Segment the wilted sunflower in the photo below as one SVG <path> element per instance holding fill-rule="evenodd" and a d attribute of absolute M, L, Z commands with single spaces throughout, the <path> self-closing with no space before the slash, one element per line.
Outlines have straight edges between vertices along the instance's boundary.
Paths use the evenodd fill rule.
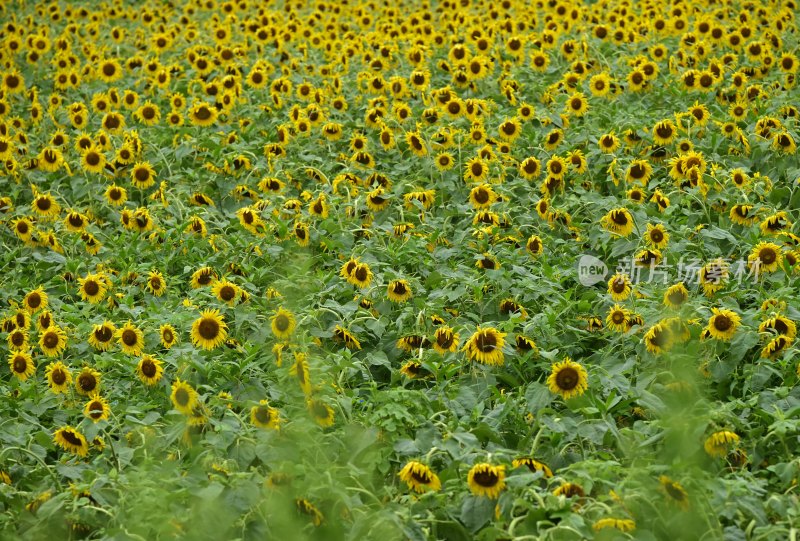
<path fill-rule="evenodd" d="M 552 492 L 556 496 L 564 496 L 565 498 L 569 498 L 576 497 L 581 498 L 585 496 L 585 492 L 582 486 L 576 483 L 564 482 Z"/>
<path fill-rule="evenodd" d="M 634 224 L 633 217 L 627 209 L 623 208 L 618 208 L 610 211 L 601 219 L 601 225 L 609 232 L 625 237 L 629 235 L 634 230 Z"/>
<path fill-rule="evenodd" d="M 78 393 L 85 396 L 86 396 L 98 391 L 100 384 L 100 373 L 89 367 L 84 367 L 81 371 L 75 378 L 75 388 Z"/>
<path fill-rule="evenodd" d="M 107 400 L 96 393 L 93 393 L 90 397 L 89 401 L 85 404 L 84 411 L 84 415 L 96 423 L 109 418 L 111 410 Z"/>
<path fill-rule="evenodd" d="M 784 335 L 792 339 L 797 336 L 797 327 L 794 321 L 782 315 L 776 315 L 762 322 L 759 326 L 758 333 L 765 333 L 772 332 L 778 335 Z"/>
<path fill-rule="evenodd" d="M 60 327 L 53 325 L 42 333 L 39 340 L 39 346 L 44 354 L 49 357 L 54 357 L 62 353 L 66 348 L 67 340 L 66 334 Z"/>
<path fill-rule="evenodd" d="M 8 359 L 8 363 L 12 374 L 21 381 L 25 381 L 34 374 L 36 367 L 29 352 L 25 349 L 20 351 L 11 352 Z"/>
<path fill-rule="evenodd" d="M 316 423 L 320 426 L 324 428 L 332 426 L 334 423 L 334 410 L 328 405 L 321 400 L 312 398 L 307 401 L 307 409 Z"/>
<path fill-rule="evenodd" d="M 66 426 L 56 430 L 54 434 L 54 443 L 66 451 L 70 452 L 80 457 L 85 457 L 88 453 L 88 445 L 84 435 L 74 428 L 70 426 Z"/>
<path fill-rule="evenodd" d="M 528 239 L 526 243 L 526 250 L 528 254 L 534 257 L 542 254 L 543 250 L 543 245 L 542 241 L 540 237 L 536 235 L 531 235 Z"/>
<path fill-rule="evenodd" d="M 333 332 L 333 338 L 338 342 L 343 342 L 348 349 L 354 349 L 359 350 L 361 349 L 361 345 L 357 338 L 349 331 L 337 324 Z"/>
<path fill-rule="evenodd" d="M 117 334 L 116 334 L 118 342 L 121 347 L 123 352 L 129 355 L 136 356 L 141 355 L 142 350 L 144 343 L 142 331 L 133 325 L 131 321 L 128 321 L 124 326 L 117 330 Z"/>
<path fill-rule="evenodd" d="M 727 456 L 732 446 L 735 446 L 740 441 L 740 437 L 732 431 L 723 430 L 715 432 L 705 440 L 704 449 L 709 456 L 719 458 Z"/>
<path fill-rule="evenodd" d="M 532 457 L 519 457 L 513 460 L 512 465 L 515 468 L 526 466 L 532 473 L 542 472 L 544 478 L 549 478 L 553 476 L 551 469 L 543 463 L 536 460 Z"/>
<path fill-rule="evenodd" d="M 299 512 L 310 517 L 314 526 L 320 526 L 324 519 L 323 515 L 312 503 L 305 499 L 296 499 L 295 502 L 298 512 Z"/>
<path fill-rule="evenodd" d="M 391 280 L 387 287 L 387 295 L 390 301 L 398 303 L 404 303 L 412 297 L 412 291 L 407 281 L 403 279 L 398 280 Z"/>
<path fill-rule="evenodd" d="M 497 499 L 502 491 L 505 487 L 505 465 L 495 466 L 488 463 L 478 463 L 471 468 L 468 474 L 467 482 L 472 493 L 477 496 L 485 496 L 490 499 Z"/>
<path fill-rule="evenodd" d="M 193 272 L 191 279 L 191 288 L 197 289 L 214 283 L 217 279 L 217 273 L 210 267 L 203 267 Z"/>
<path fill-rule="evenodd" d="M 687 510 L 689 506 L 688 495 L 686 491 L 681 484 L 662 474 L 658 479 L 662 489 L 668 497 L 670 502 L 678 506 L 683 510 Z"/>
<path fill-rule="evenodd" d="M 137 365 L 136 370 L 137 377 L 144 383 L 149 386 L 152 386 L 156 384 L 161 380 L 163 373 L 163 367 L 161 361 L 145 353 L 140 359 Z"/>
<path fill-rule="evenodd" d="M 422 463 L 417 461 L 410 461 L 397 473 L 401 480 L 407 484 L 409 489 L 421 494 L 427 491 L 438 491 L 442 487 L 438 477 L 429 467 Z"/>
<path fill-rule="evenodd" d="M 452 328 L 448 326 L 441 326 L 436 331 L 434 335 L 433 347 L 438 353 L 443 354 L 447 352 L 454 352 L 458 349 L 459 341 L 459 334 L 454 332 Z"/>
<path fill-rule="evenodd" d="M 777 270 L 783 260 L 783 255 L 781 251 L 781 247 L 773 243 L 762 241 L 753 248 L 748 257 L 748 262 L 754 273 L 771 273 Z"/>
<path fill-rule="evenodd" d="M 502 333 L 493 327 L 483 328 L 479 327 L 468 340 L 462 350 L 465 351 L 469 360 L 478 362 L 489 365 L 502 365 L 504 362 L 504 355 L 502 349 L 505 343 L 504 340 L 506 333 Z"/>
<path fill-rule="evenodd" d="M 261 400 L 258 405 L 253 406 L 250 411 L 250 417 L 251 423 L 260 428 L 278 429 L 280 422 L 279 413 L 277 409 L 270 407 L 267 400 Z"/>
<path fill-rule="evenodd" d="M 565 400 L 573 397 L 582 395 L 588 388 L 588 376 L 584 367 L 580 364 L 572 361 L 568 356 L 563 361 L 553 364 L 551 368 L 551 373 L 547 379 L 547 385 L 551 392 L 561 395 Z"/>
<path fill-rule="evenodd" d="M 762 349 L 760 354 L 761 358 L 775 359 L 784 353 L 793 343 L 793 338 L 783 335 L 778 335 L 778 336 L 769 341 Z"/>
<path fill-rule="evenodd" d="M 227 337 L 227 326 L 224 321 L 218 310 L 205 310 L 201 312 L 201 316 L 193 322 L 191 332 L 191 337 L 193 345 L 202 347 L 203 349 L 210 350 L 215 348 L 222 344 Z"/>
<path fill-rule="evenodd" d="M 734 335 L 741 322 L 740 316 L 731 310 L 725 309 L 712 308 L 713 315 L 709 319 L 708 324 L 706 328 L 710 336 L 718 340 L 729 341 Z"/>
<path fill-rule="evenodd" d="M 295 317 L 291 312 L 280 307 L 275 313 L 271 319 L 271 329 L 276 338 L 283 340 L 287 340 L 295 330 L 296 324 Z"/>
<path fill-rule="evenodd" d="M 96 304 L 102 301 L 105 297 L 107 290 L 106 282 L 101 275 L 93 274 L 88 274 L 84 277 L 78 279 L 79 285 L 79 293 L 82 299 L 92 304 Z"/>
<path fill-rule="evenodd" d="M 197 407 L 200 406 L 199 397 L 197 391 L 187 382 L 177 379 L 171 386 L 171 393 L 170 398 L 175 409 L 187 416 L 191 416 Z"/>

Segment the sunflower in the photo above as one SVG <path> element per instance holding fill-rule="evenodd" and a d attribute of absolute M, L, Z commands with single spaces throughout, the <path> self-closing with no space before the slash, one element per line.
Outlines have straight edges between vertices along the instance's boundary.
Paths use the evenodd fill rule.
<path fill-rule="evenodd" d="M 166 283 L 161 272 L 156 270 L 149 273 L 146 283 L 146 289 L 154 295 L 157 296 L 162 296 L 166 291 Z"/>
<path fill-rule="evenodd" d="M 644 238 L 645 242 L 651 247 L 659 250 L 666 247 L 670 236 L 662 224 L 654 225 L 648 222 Z"/>
<path fill-rule="evenodd" d="M 498 198 L 498 197 L 489 184 L 481 184 L 471 189 L 469 196 L 469 201 L 472 206 L 477 209 L 489 208 Z"/>
<path fill-rule="evenodd" d="M 56 430 L 54 434 L 54 443 L 66 451 L 70 452 L 80 457 L 85 457 L 88 453 L 88 445 L 85 437 L 76 429 L 70 426 L 66 426 Z"/>
<path fill-rule="evenodd" d="M 111 343 L 114 337 L 116 330 L 115 326 L 110 321 L 105 321 L 101 324 L 97 324 L 93 326 L 92 330 L 89 334 L 88 341 L 91 346 L 100 351 L 106 351 L 111 347 Z"/>
<path fill-rule="evenodd" d="M 445 354 L 447 352 L 454 352 L 458 349 L 459 343 L 459 334 L 454 332 L 452 328 L 447 326 L 441 326 L 435 331 L 433 344 L 434 350 L 441 354 Z"/>
<path fill-rule="evenodd" d="M 324 428 L 332 426 L 334 423 L 334 411 L 331 407 L 321 400 L 312 398 L 307 401 L 307 408 L 314 421 L 320 426 Z"/>
<path fill-rule="evenodd" d="M 213 282 L 212 293 L 221 301 L 230 306 L 235 305 L 240 295 L 241 291 L 237 285 L 225 279 L 221 279 Z"/>
<path fill-rule="evenodd" d="M 358 339 L 351 333 L 346 329 L 340 326 L 341 325 L 336 325 L 333 332 L 333 337 L 335 341 L 344 343 L 348 349 L 354 349 L 359 350 L 361 349 L 361 345 Z"/>
<path fill-rule="evenodd" d="M 390 282 L 387 287 L 387 295 L 390 301 L 397 303 L 403 303 L 409 300 L 412 296 L 412 291 L 407 281 L 403 279 L 389 281 Z"/>
<path fill-rule="evenodd" d="M 512 465 L 515 468 L 526 466 L 532 473 L 541 472 L 544 478 L 549 478 L 553 476 L 551 469 L 543 463 L 536 460 L 532 457 L 519 457 L 513 460 Z"/>
<path fill-rule="evenodd" d="M 56 394 L 65 393 L 72 382 L 72 377 L 68 367 L 59 361 L 54 363 L 50 363 L 46 368 L 46 376 L 50 390 Z"/>
<path fill-rule="evenodd" d="M 729 219 L 734 223 L 745 226 L 749 226 L 753 224 L 757 218 L 753 205 L 745 204 L 735 204 L 729 212 Z"/>
<path fill-rule="evenodd" d="M 680 282 L 669 287 L 665 293 L 663 301 L 664 305 L 673 309 L 679 309 L 688 299 L 689 293 L 683 282 Z"/>
<path fill-rule="evenodd" d="M 84 407 L 84 415 L 96 423 L 109 418 L 111 410 L 107 400 L 99 395 L 98 393 L 92 393 L 89 398 L 89 400 Z"/>
<path fill-rule="evenodd" d="M 24 242 L 30 241 L 35 231 L 35 227 L 33 223 L 30 219 L 24 217 L 22 218 L 15 218 L 10 221 L 10 225 L 16 237 Z"/>
<path fill-rule="evenodd" d="M 719 340 L 728 341 L 732 338 L 741 322 L 740 316 L 731 310 L 725 309 L 712 308 L 713 315 L 709 318 L 708 324 L 706 328 L 711 337 Z"/>
<path fill-rule="evenodd" d="M 481 157 L 474 157 L 467 161 L 465 167 L 464 178 L 469 181 L 478 182 L 483 182 L 487 179 L 489 172 L 488 164 Z"/>
<path fill-rule="evenodd" d="M 121 347 L 123 352 L 132 356 L 140 356 L 144 345 L 143 332 L 132 324 L 129 320 L 124 326 L 117 330 L 116 336 L 118 342 Z"/>
<path fill-rule="evenodd" d="M 627 209 L 623 208 L 618 208 L 610 211 L 601 219 L 601 223 L 606 230 L 612 233 L 625 237 L 629 235 L 633 232 L 634 226 L 633 217 Z"/>
<path fill-rule="evenodd" d="M 709 456 L 721 458 L 727 456 L 731 447 L 737 445 L 741 438 L 734 432 L 725 430 L 715 432 L 705 440 L 704 449 Z"/>
<path fill-rule="evenodd" d="M 191 279 L 191 288 L 197 289 L 214 283 L 218 277 L 216 272 L 210 267 L 203 267 L 193 272 Z"/>
<path fill-rule="evenodd" d="M 783 335 L 779 335 L 768 342 L 761 351 L 760 356 L 762 358 L 775 359 L 784 353 L 793 343 L 793 338 Z"/>
<path fill-rule="evenodd" d="M 630 277 L 626 274 L 617 273 L 611 277 L 608 282 L 608 292 L 612 299 L 617 302 L 626 300 L 630 295 L 632 290 Z"/>
<path fill-rule="evenodd" d="M 765 242 L 761 241 L 751 251 L 748 258 L 748 263 L 756 274 L 761 272 L 770 273 L 776 271 L 783 261 L 783 255 L 780 246 L 770 242 Z"/>
<path fill-rule="evenodd" d="M 163 373 L 163 367 L 161 361 L 145 353 L 140 359 L 137 365 L 136 370 L 137 377 L 145 384 L 149 386 L 152 386 L 156 384 L 161 380 Z"/>
<path fill-rule="evenodd" d="M 198 392 L 188 383 L 177 378 L 171 387 L 171 393 L 170 398 L 174 408 L 183 414 L 189 416 L 193 414 L 196 408 L 200 405 Z"/>
<path fill-rule="evenodd" d="M 797 336 L 797 328 L 795 322 L 785 316 L 777 315 L 762 322 L 759 326 L 758 333 L 767 333 L 771 331 L 778 335 L 784 335 L 792 339 Z"/>
<path fill-rule="evenodd" d="M 473 466 L 468 473 L 467 482 L 472 493 L 477 496 L 485 496 L 490 499 L 497 499 L 502 491 L 505 487 L 505 465 L 495 466 L 488 463 L 478 463 Z"/>
<path fill-rule="evenodd" d="M 317 527 L 321 525 L 324 519 L 323 515 L 312 503 L 305 499 L 296 499 L 295 502 L 298 512 L 311 518 L 312 523 Z"/>
<path fill-rule="evenodd" d="M 192 124 L 196 126 L 206 127 L 215 124 L 217 117 L 217 109 L 205 102 L 198 102 L 192 106 L 189 112 L 189 118 Z"/>
<path fill-rule="evenodd" d="M 201 312 L 201 317 L 194 321 L 191 330 L 191 337 L 193 345 L 202 347 L 203 349 L 210 350 L 216 348 L 224 342 L 227 336 L 227 326 L 224 322 L 219 310 L 205 310 Z"/>
<path fill-rule="evenodd" d="M 367 288 L 370 284 L 373 278 L 373 274 L 369 266 L 365 263 L 359 263 L 354 268 L 348 278 L 348 282 L 362 289 Z"/>
<path fill-rule="evenodd" d="M 643 338 L 647 351 L 656 355 L 658 355 L 668 350 L 672 347 L 674 339 L 670 330 L 669 327 L 660 322 L 659 322 L 648 329 Z"/>
<path fill-rule="evenodd" d="M 8 359 L 8 363 L 11 371 L 14 376 L 21 381 L 25 381 L 34 374 L 36 367 L 29 352 L 26 350 L 21 350 L 19 351 L 11 352 Z"/>
<path fill-rule="evenodd" d="M 438 491 L 442 487 L 438 477 L 429 467 L 422 463 L 417 461 L 410 461 L 397 473 L 401 480 L 407 484 L 409 489 L 421 494 L 427 491 Z"/>
<path fill-rule="evenodd" d="M 309 227 L 305 222 L 299 221 L 294 224 L 293 231 L 297 244 L 302 247 L 308 246 L 310 242 Z"/>
<path fill-rule="evenodd" d="M 520 176 L 527 180 L 535 180 L 541 175 L 541 163 L 536 157 L 528 157 L 521 161 L 518 169 Z"/>
<path fill-rule="evenodd" d="M 402 337 L 396 341 L 396 347 L 402 351 L 413 352 L 422 349 L 429 348 L 431 344 L 427 337 L 416 334 L 411 334 Z"/>
<path fill-rule="evenodd" d="M 91 304 L 96 304 L 102 301 L 105 297 L 107 290 L 106 282 L 101 275 L 93 274 L 89 274 L 84 277 L 78 279 L 79 285 L 79 293 L 82 300 L 87 301 Z"/>
<path fill-rule="evenodd" d="M 60 206 L 50 193 L 45 194 L 37 194 L 34 198 L 31 205 L 34 212 L 43 218 L 49 219 L 57 217 L 61 210 Z"/>
<path fill-rule="evenodd" d="M 26 330 L 21 328 L 18 328 L 11 331 L 7 337 L 8 346 L 11 351 L 20 351 L 24 350 L 28 348 L 28 334 Z"/>
<path fill-rule="evenodd" d="M 60 327 L 53 325 L 41 334 L 39 341 L 39 346 L 44 354 L 49 357 L 54 357 L 62 353 L 66 348 L 67 343 L 66 334 Z"/>
<path fill-rule="evenodd" d="M 585 496 L 585 492 L 582 486 L 576 483 L 564 482 L 552 492 L 556 496 L 562 496 L 566 498 L 570 498 L 575 497 L 581 498 Z"/>
<path fill-rule="evenodd" d="M 618 137 L 612 132 L 603 135 L 599 138 L 598 143 L 601 152 L 606 153 L 613 153 L 620 147 L 621 143 Z"/>
<path fill-rule="evenodd" d="M 46 172 L 54 172 L 59 170 L 65 163 L 63 155 L 61 151 L 58 147 L 46 147 L 41 150 L 36 159 L 37 163 L 39 169 Z"/>
<path fill-rule="evenodd" d="M 548 388 L 554 393 L 559 394 L 565 399 L 582 395 L 588 388 L 588 376 L 586 370 L 581 364 L 573 362 L 568 356 L 562 362 L 552 364 L 551 373 L 547 379 Z"/>
<path fill-rule="evenodd" d="M 677 505 L 683 510 L 687 510 L 689 506 L 688 495 L 686 491 L 681 484 L 662 474 L 659 478 L 659 482 L 663 491 L 669 499 L 670 503 Z"/>
<path fill-rule="evenodd" d="M 127 200 L 127 191 L 122 187 L 112 184 L 105 190 L 104 195 L 109 204 L 115 206 L 120 206 L 124 204 Z"/>
<path fill-rule="evenodd" d="M 81 371 L 75 378 L 75 386 L 78 393 L 85 396 L 97 391 L 100 385 L 100 373 L 89 367 L 84 367 Z"/>
<path fill-rule="evenodd" d="M 42 287 L 40 287 L 26 294 L 23 300 L 23 304 L 27 311 L 32 314 L 44 309 L 48 306 L 48 296 Z"/>
<path fill-rule="evenodd" d="M 635 530 L 635 521 L 630 519 L 622 519 L 608 517 L 597 520 L 592 526 L 593 530 L 598 531 L 609 528 L 617 529 L 622 532 L 630 532 Z"/>
<path fill-rule="evenodd" d="M 139 189 L 146 189 L 154 185 L 156 181 L 155 176 L 155 172 L 149 162 L 138 162 L 133 167 L 130 174 L 132 184 Z"/>
<path fill-rule="evenodd" d="M 543 250 L 543 245 L 542 241 L 540 237 L 536 235 L 531 235 L 528 239 L 525 246 L 527 252 L 530 256 L 535 257 L 542 254 Z"/>
<path fill-rule="evenodd" d="M 581 92 L 574 92 L 567 100 L 565 111 L 577 117 L 581 117 L 585 115 L 589 108 L 588 100 L 586 98 Z"/>
<path fill-rule="evenodd" d="M 296 321 L 294 316 L 291 312 L 280 307 L 274 314 L 271 320 L 271 329 L 276 338 L 283 340 L 288 340 L 291 335 L 294 331 L 296 326 Z"/>
<path fill-rule="evenodd" d="M 502 333 L 493 327 L 483 328 L 479 327 L 468 340 L 462 350 L 465 351 L 469 360 L 478 362 L 489 365 L 502 365 L 504 362 L 504 355 L 502 350 L 506 333 Z"/>
<path fill-rule="evenodd" d="M 613 331 L 624 333 L 630 329 L 630 311 L 616 303 L 612 308 L 609 309 L 606 319 L 606 326 Z"/>
<path fill-rule="evenodd" d="M 270 407 L 268 401 L 264 399 L 260 401 L 258 405 L 253 406 L 250 411 L 250 417 L 251 423 L 260 428 L 278 429 L 280 422 L 279 413 L 277 409 Z"/>
<path fill-rule="evenodd" d="M 175 328 L 170 324 L 162 324 L 159 329 L 160 341 L 163 347 L 168 350 L 179 341 L 179 337 Z"/>
<path fill-rule="evenodd" d="M 700 281 L 705 295 L 709 297 L 724 287 L 729 275 L 729 264 L 722 259 L 716 259 L 706 264 L 700 271 Z"/>

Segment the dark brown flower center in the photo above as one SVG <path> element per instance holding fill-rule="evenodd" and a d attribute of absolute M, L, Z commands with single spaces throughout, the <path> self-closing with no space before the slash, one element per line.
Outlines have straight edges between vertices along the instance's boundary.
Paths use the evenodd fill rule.
<path fill-rule="evenodd" d="M 89 296 L 94 296 L 98 294 L 100 287 L 98 283 L 94 280 L 87 280 L 83 286 L 84 292 Z"/>
<path fill-rule="evenodd" d="M 226 301 L 230 301 L 235 298 L 236 294 L 236 290 L 230 285 L 224 285 L 220 290 L 220 296 L 222 300 Z"/>
<path fill-rule="evenodd" d="M 127 346 L 131 347 L 136 345 L 138 341 L 138 337 L 136 332 L 131 329 L 125 329 L 122 333 L 121 338 L 122 336 L 122 342 Z"/>
<path fill-rule="evenodd" d="M 81 374 L 78 378 L 78 384 L 84 392 L 91 392 L 97 385 L 97 380 L 95 376 L 90 373 L 86 372 Z"/>
<path fill-rule="evenodd" d="M 56 332 L 47 332 L 43 338 L 43 343 L 45 347 L 49 349 L 53 349 L 57 347 L 59 343 L 59 338 Z"/>
<path fill-rule="evenodd" d="M 558 388 L 565 391 L 569 391 L 575 388 L 579 382 L 579 374 L 573 367 L 565 367 L 560 369 L 556 376 L 556 384 Z"/>
<path fill-rule="evenodd" d="M 270 409 L 264 406 L 260 406 L 256 408 L 255 417 L 258 422 L 262 424 L 267 424 L 271 421 L 272 417 Z"/>
<path fill-rule="evenodd" d="M 473 481 L 479 485 L 483 487 L 491 488 L 495 486 L 499 481 L 499 476 L 493 471 L 488 469 L 484 469 L 475 473 L 473 476 Z"/>
<path fill-rule="evenodd" d="M 728 330 L 732 327 L 732 323 L 731 319 L 727 316 L 723 314 L 720 314 L 715 316 L 713 325 L 715 329 L 719 331 L 724 332 Z"/>
<path fill-rule="evenodd" d="M 107 342 L 111 340 L 113 336 L 112 329 L 105 325 L 94 331 L 94 337 L 100 342 Z"/>
<path fill-rule="evenodd" d="M 65 430 L 61 432 L 62 438 L 66 441 L 73 446 L 82 446 L 83 444 L 82 440 L 71 430 Z"/>
<path fill-rule="evenodd" d="M 219 334 L 220 328 L 219 324 L 214 319 L 208 318 L 203 318 L 200 323 L 198 327 L 198 331 L 201 337 L 207 340 L 212 340 L 216 338 Z"/>
<path fill-rule="evenodd" d="M 290 321 L 288 317 L 284 314 L 279 314 L 275 320 L 275 326 L 280 332 L 284 332 L 288 329 L 290 325 Z"/>
<path fill-rule="evenodd" d="M 26 372 L 28 365 L 27 359 L 20 355 L 18 355 L 14 358 L 13 365 L 13 369 L 15 373 L 21 374 Z"/>
<path fill-rule="evenodd" d="M 477 349 L 483 353 L 487 353 L 495 350 L 497 345 L 497 336 L 493 332 L 487 331 L 482 331 L 477 337 L 475 342 Z"/>
<path fill-rule="evenodd" d="M 142 363 L 140 368 L 141 372 L 145 377 L 150 378 L 154 377 L 157 373 L 157 365 L 153 361 L 149 359 L 145 359 Z"/>

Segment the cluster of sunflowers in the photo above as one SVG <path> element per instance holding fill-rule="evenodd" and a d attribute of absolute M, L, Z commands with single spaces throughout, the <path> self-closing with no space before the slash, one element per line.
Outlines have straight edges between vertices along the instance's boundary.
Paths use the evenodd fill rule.
<path fill-rule="evenodd" d="M 597 457 L 617 464 L 630 458 L 619 433 L 635 425 L 654 434 L 646 445 L 661 449 L 663 403 L 708 401 L 691 443 L 706 471 L 769 472 L 782 451 L 745 435 L 759 419 L 743 406 L 722 407 L 729 399 L 754 397 L 751 375 L 787 391 L 800 376 L 795 350 L 800 236 L 793 232 L 799 200 L 796 0 L 545 2 L 502 0 L 276 3 L 245 0 L 129 4 L 116 0 L 88 6 L 55 2 L 0 6 L 0 259 L 4 267 L 0 320 L 8 369 L 0 380 L 4 401 L 33 404 L 48 445 L 35 436 L 0 441 L 19 450 L 0 454 L 0 478 L 33 513 L 61 486 L 49 485 L 59 463 L 120 467 L 114 446 L 134 439 L 138 411 L 158 411 L 162 450 L 178 463 L 192 461 L 181 449 L 207 445 L 236 418 L 242 439 L 275 442 L 302 428 L 329 445 L 347 440 L 353 426 L 378 429 L 376 440 L 391 447 L 379 469 L 384 501 L 408 502 L 412 521 L 434 537 L 442 516 L 423 518 L 452 498 L 492 501 L 491 522 L 510 536 L 525 511 L 513 495 L 535 496 L 573 517 L 569 525 L 586 537 L 645 528 L 665 535 L 678 525 L 648 519 L 626 494 L 582 487 L 575 472 Z M 296 483 L 285 495 L 310 532 L 355 519 L 276 466 L 243 460 L 227 467 L 261 477 L 265 492 Z M 646 478 L 676 513 L 696 511 L 674 465 L 653 462 Z M 616 442 L 600 438 L 594 451 L 570 439 L 564 448 L 550 413 L 577 425 L 602 416 Z M 472 420 L 442 407 L 477 380 L 496 391 L 477 402 Z M 618 268 L 590 286 L 578 281 L 577 261 L 589 253 Z M 391 394 L 399 387 L 412 393 L 405 413 L 379 409 L 372 392 Z M 442 449 L 458 429 L 484 434 L 467 456 Z M 407 446 L 421 426 L 440 416 L 441 445 Z M 111 527 L 102 515 L 70 519 L 77 530 Z M 526 413 L 491 425 L 504 404 Z M 183 428 L 182 439 L 165 436 L 174 424 Z M 548 529 L 531 518 L 529 533 Z"/>

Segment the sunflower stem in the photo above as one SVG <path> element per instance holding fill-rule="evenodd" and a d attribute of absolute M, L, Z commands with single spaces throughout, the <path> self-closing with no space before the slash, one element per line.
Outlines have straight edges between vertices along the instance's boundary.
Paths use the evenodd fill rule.
<path fill-rule="evenodd" d="M 11 446 L 0 450 L 0 459 L 4 456 L 7 451 L 14 451 L 14 450 L 22 452 L 34 458 L 48 473 L 52 478 L 54 482 L 60 491 L 63 489 L 62 485 L 56 474 L 51 470 L 43 460 L 29 449 L 16 446 Z"/>

